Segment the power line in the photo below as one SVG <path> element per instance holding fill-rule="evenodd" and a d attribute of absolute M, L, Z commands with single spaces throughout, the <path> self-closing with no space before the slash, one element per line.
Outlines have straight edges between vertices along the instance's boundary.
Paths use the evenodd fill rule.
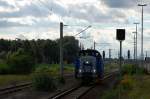
<path fill-rule="evenodd" d="M 53 7 L 49 8 L 49 6 L 48 6 L 43 2 L 40 0 L 37 1 L 46 8 L 47 8 L 51 16 L 52 12 L 52 8 Z"/>
<path fill-rule="evenodd" d="M 87 30 L 87 29 L 93 27 L 90 25 L 78 33 L 73 36 L 76 36 Z"/>

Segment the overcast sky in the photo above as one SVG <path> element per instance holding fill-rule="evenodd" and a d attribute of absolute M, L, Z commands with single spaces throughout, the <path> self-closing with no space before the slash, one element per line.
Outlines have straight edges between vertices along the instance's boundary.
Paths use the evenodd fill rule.
<path fill-rule="evenodd" d="M 111 44 L 106 46 L 98 44 L 96 47 L 99 51 L 106 50 L 107 53 L 110 47 L 111 48 L 113 57 L 117 56 L 118 51 L 119 47 L 119 42 L 115 40 L 116 36 L 116 28 L 122 28 L 126 29 L 126 39 L 123 43 L 123 50 L 125 56 L 128 49 L 133 50 L 133 32 L 135 31 L 135 27 L 134 22 L 141 22 L 141 7 L 136 6 L 142 1 L 140 0 L 0 0 L 0 38 L 9 39 L 13 39 L 17 38 L 24 39 L 46 39 L 50 38 L 51 39 L 55 39 L 59 38 L 59 22 L 65 22 L 63 23 L 70 26 L 64 27 L 64 35 L 74 35 L 84 29 L 89 25 L 93 26 L 86 31 L 76 37 L 83 45 L 84 43 L 85 48 L 92 48 L 94 39 L 98 43 L 109 43 Z M 143 0 L 143 3 L 147 3 L 147 5 L 144 9 L 144 51 L 149 51 L 150 47 L 150 17 L 150 0 Z M 138 50 L 140 53 L 141 39 L 141 24 L 139 24 L 138 29 Z M 86 39 L 82 39 L 78 38 L 79 36 L 90 37 Z M 150 55 L 150 52 L 147 53 Z"/>

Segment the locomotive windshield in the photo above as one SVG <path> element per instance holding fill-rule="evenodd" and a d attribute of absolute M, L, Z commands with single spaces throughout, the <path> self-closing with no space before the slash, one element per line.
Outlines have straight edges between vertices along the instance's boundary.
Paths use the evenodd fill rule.
<path fill-rule="evenodd" d="M 81 50 L 79 53 L 80 58 L 82 56 L 88 56 L 101 57 L 100 53 L 98 51 L 94 50 Z"/>

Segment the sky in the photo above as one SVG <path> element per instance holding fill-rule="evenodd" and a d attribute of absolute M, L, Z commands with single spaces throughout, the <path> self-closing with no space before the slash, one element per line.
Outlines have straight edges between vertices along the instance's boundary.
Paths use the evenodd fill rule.
<path fill-rule="evenodd" d="M 100 51 L 105 50 L 108 57 L 108 49 L 112 49 L 112 57 L 117 57 L 119 49 L 119 43 L 116 39 L 116 29 L 121 28 L 126 30 L 126 39 L 123 43 L 123 56 L 127 56 L 127 50 L 131 50 L 131 54 L 133 55 L 133 39 L 135 30 L 135 26 L 134 22 L 138 22 L 141 23 L 141 11 L 141 7 L 136 5 L 143 3 L 148 5 L 144 7 L 144 54 L 147 50 L 149 56 L 150 54 L 150 24 L 150 0 L 93 0 L 0 0 L 0 38 L 9 39 L 13 39 L 17 38 L 24 39 L 51 39 L 53 40 L 59 38 L 59 27 L 60 21 L 69 26 L 64 26 L 64 36 L 73 36 L 78 33 L 90 25 L 93 26 L 76 37 L 84 46 L 85 48 L 89 48 L 93 47 L 93 42 L 96 41 L 96 49 Z M 140 55 L 141 41 L 141 24 L 138 24 L 138 56 Z M 79 38 L 81 37 L 85 37 L 87 39 Z M 107 43 L 109 44 L 102 44 Z"/>

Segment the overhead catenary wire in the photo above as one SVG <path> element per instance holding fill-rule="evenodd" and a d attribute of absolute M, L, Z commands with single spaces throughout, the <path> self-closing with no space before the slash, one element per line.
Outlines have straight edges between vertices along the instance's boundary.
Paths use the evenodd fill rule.
<path fill-rule="evenodd" d="M 78 33 L 73 36 L 76 36 L 80 34 L 89 28 L 93 26 L 90 25 Z"/>
<path fill-rule="evenodd" d="M 50 6 L 48 6 L 43 2 L 40 0 L 36 0 L 41 4 L 46 8 L 47 8 L 48 12 L 49 10 L 50 15 L 53 14 L 52 11 L 53 10 L 51 6 L 51 8 L 48 7 Z"/>

